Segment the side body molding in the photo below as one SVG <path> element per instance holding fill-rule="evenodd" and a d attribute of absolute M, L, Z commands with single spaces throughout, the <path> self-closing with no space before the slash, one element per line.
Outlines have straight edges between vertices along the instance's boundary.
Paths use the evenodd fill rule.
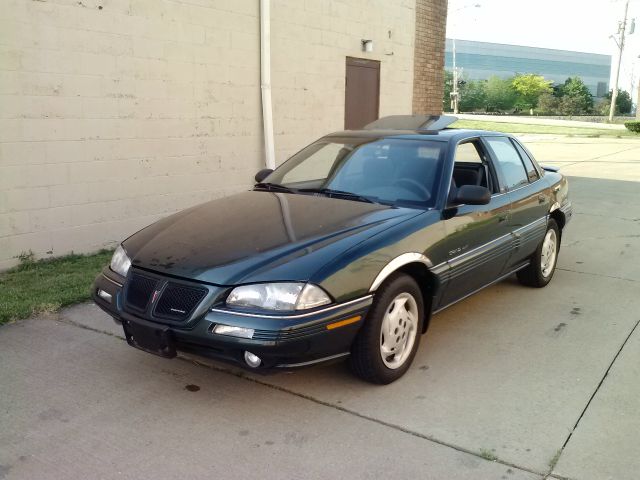
<path fill-rule="evenodd" d="M 369 290 L 371 292 L 375 291 L 384 281 L 391 274 L 401 267 L 408 264 L 417 262 L 422 263 L 429 268 L 433 266 L 432 262 L 423 254 L 415 252 L 408 252 L 400 255 L 391 260 L 380 272 L 374 280 Z"/>

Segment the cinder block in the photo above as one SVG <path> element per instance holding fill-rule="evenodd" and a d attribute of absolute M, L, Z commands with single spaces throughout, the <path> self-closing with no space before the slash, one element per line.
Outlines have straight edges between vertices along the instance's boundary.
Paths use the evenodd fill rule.
<path fill-rule="evenodd" d="M 4 264 L 13 265 L 17 264 L 19 255 L 31 252 L 35 253 L 37 258 L 42 258 L 50 255 L 52 245 L 50 232 L 34 232 L 0 238 L 0 259 Z"/>
<path fill-rule="evenodd" d="M 28 233 L 30 232 L 29 215 L 27 212 L 15 212 L 9 213 L 0 214 L 0 238 Z"/>
<path fill-rule="evenodd" d="M 0 94 L 5 95 L 15 95 L 21 93 L 21 74 L 16 71 L 0 71 Z"/>
<path fill-rule="evenodd" d="M 63 206 L 64 207 L 47 208 L 49 209 L 32 210 L 28 212 L 29 218 L 29 226 L 30 232 L 51 232 L 55 230 L 66 229 L 73 227 L 71 211 L 71 207 Z"/>
<path fill-rule="evenodd" d="M 45 147 L 44 142 L 5 142 L 0 144 L 0 166 L 9 166 L 13 165 L 18 166 L 29 164 L 41 164 L 46 162 Z"/>
<path fill-rule="evenodd" d="M 4 167 L 0 168 L 0 188 L 8 189 L 15 189 L 55 185 L 64 184 L 68 183 L 68 166 L 65 164 L 46 164 L 42 165 L 24 165 Z"/>

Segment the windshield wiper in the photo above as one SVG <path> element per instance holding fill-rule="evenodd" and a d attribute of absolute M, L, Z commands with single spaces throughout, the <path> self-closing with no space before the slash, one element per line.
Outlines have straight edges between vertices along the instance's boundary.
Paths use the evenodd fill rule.
<path fill-rule="evenodd" d="M 271 191 L 276 191 L 289 193 L 293 193 L 297 192 L 293 189 L 280 184 L 273 183 L 267 182 L 259 182 L 254 185 L 254 188 L 262 188 Z"/>
<path fill-rule="evenodd" d="M 311 188 L 306 189 L 299 189 L 300 192 L 318 193 L 321 194 L 326 195 L 332 198 L 340 198 L 363 202 L 370 203 L 379 203 L 371 198 L 351 192 L 326 188 L 317 188 L 315 189 Z"/>

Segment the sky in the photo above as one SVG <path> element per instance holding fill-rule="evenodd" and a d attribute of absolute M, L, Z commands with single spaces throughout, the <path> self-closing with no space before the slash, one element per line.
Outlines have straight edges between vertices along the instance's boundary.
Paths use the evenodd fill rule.
<path fill-rule="evenodd" d="M 618 33 L 618 22 L 623 19 L 625 0 L 449 0 L 449 10 L 447 22 L 447 38 L 452 38 L 577 51 L 612 55 L 612 78 L 609 86 L 613 86 L 613 77 L 617 55 L 617 46 L 609 36 Z M 630 91 L 632 86 L 637 86 L 640 74 L 640 0 L 630 0 L 629 6 L 628 25 L 634 16 L 638 23 L 635 33 L 627 36 L 620 72 L 620 88 Z M 636 98 L 635 90 L 632 96 Z"/>

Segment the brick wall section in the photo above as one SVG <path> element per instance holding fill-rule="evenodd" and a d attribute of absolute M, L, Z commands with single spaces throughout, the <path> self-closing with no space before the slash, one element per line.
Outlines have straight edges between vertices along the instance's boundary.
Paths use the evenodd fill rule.
<path fill-rule="evenodd" d="M 447 0 L 416 0 L 415 52 L 414 63 L 413 112 L 421 114 L 442 114 L 442 100 L 444 89 L 443 71 L 444 67 L 444 51 L 446 32 Z"/>
<path fill-rule="evenodd" d="M 174 211 L 250 187 L 254 173 L 263 165 L 260 95 L 259 0 L 3 0 L 0 16 L 0 269 L 16 264 L 18 254 L 32 249 L 38 257 L 57 256 L 72 252 L 86 252 L 113 245 L 140 228 Z M 272 2 L 272 76 L 277 158 L 278 163 L 322 134 L 343 128 L 345 56 L 369 57 L 382 61 L 380 115 L 410 112 L 413 84 L 415 0 L 276 0 Z M 366 54 L 360 51 L 360 39 L 374 39 L 374 52 Z"/>

